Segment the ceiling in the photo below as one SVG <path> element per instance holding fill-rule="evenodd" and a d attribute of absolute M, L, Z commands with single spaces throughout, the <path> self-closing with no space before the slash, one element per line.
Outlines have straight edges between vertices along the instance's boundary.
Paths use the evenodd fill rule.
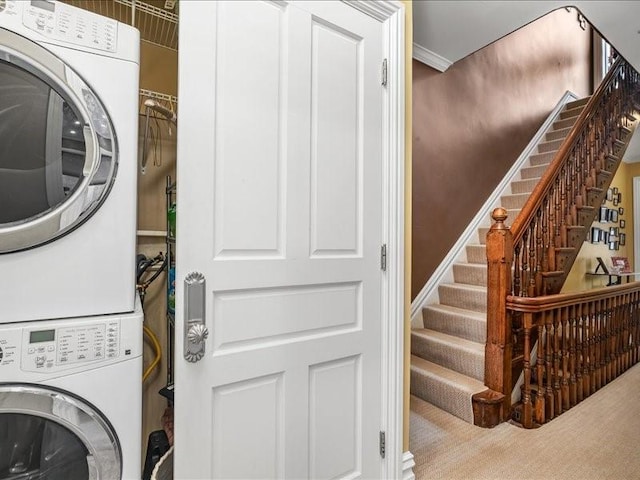
<path fill-rule="evenodd" d="M 636 70 L 640 71 L 640 1 L 612 1 L 578 0 L 572 2 L 551 0 L 547 1 L 500 1 L 458 0 L 442 1 L 422 0 L 413 2 L 414 57 L 441 71 L 445 71 L 451 64 L 556 9 L 573 6 L 579 10 L 587 20 Z M 625 157 L 625 161 L 640 161 L 640 135 L 634 135 Z"/>

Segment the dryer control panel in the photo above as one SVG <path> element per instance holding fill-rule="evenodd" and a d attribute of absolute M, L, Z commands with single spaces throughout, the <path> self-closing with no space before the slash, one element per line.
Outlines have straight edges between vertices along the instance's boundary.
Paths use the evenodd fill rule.
<path fill-rule="evenodd" d="M 115 320 L 103 323 L 99 323 L 71 325 L 57 328 L 28 328 L 23 333 L 22 358 L 22 370 L 27 371 L 39 371 L 43 369 L 50 371 L 76 364 L 101 360 L 111 360 L 117 358 L 120 352 L 120 320 Z"/>
<path fill-rule="evenodd" d="M 22 9 L 22 22 L 25 27 L 40 34 L 45 37 L 59 41 L 110 52 L 115 52 L 117 45 L 118 21 L 66 4 L 49 0 L 7 0 L 5 6 L 5 14 L 19 16 Z"/>
<path fill-rule="evenodd" d="M 89 370 L 129 361 L 142 356 L 143 343 L 142 330 L 144 315 L 139 299 L 137 299 L 134 312 L 98 316 L 10 323 L 0 324 L 0 381 L 17 381 L 30 382 Z"/>
<path fill-rule="evenodd" d="M 37 371 L 43 368 L 49 371 L 72 364 L 100 360 L 117 358 L 120 352 L 120 322 L 117 320 L 106 323 L 82 325 L 75 325 L 58 328 L 35 328 L 26 330 L 23 335 L 22 358 L 22 369 L 28 371 Z"/>

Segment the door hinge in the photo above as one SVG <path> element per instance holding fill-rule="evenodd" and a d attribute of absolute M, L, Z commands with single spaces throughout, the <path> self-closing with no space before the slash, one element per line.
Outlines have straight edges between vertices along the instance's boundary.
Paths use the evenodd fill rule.
<path fill-rule="evenodd" d="M 387 270 L 387 246 L 388 245 L 384 244 L 381 247 L 381 259 L 380 257 L 381 268 L 382 272 Z"/>
<path fill-rule="evenodd" d="M 385 58 L 382 63 L 382 80 L 381 82 L 382 86 L 387 86 L 388 69 L 387 64 L 387 59 Z"/>
<path fill-rule="evenodd" d="M 384 431 L 380 431 L 379 441 L 380 451 L 380 456 L 385 459 L 386 449 L 386 441 L 385 436 L 386 436 Z"/>

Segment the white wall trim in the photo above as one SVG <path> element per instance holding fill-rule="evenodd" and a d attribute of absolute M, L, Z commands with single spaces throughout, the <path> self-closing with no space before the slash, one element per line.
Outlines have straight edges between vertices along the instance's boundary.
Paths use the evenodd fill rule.
<path fill-rule="evenodd" d="M 382 325 L 382 421 L 381 430 L 386 432 L 386 456 L 382 463 L 382 478 L 400 480 L 403 466 L 403 452 L 404 346 L 405 316 L 404 299 L 404 239 L 405 217 L 404 211 L 405 193 L 404 189 L 405 171 L 405 6 L 398 2 L 377 1 L 364 3 L 392 7 L 386 11 L 392 12 L 384 22 L 384 54 L 388 61 L 388 80 L 384 92 L 384 128 L 383 147 L 384 155 L 383 178 L 383 207 L 384 217 L 383 240 L 387 245 L 387 272 L 383 274 Z"/>
<path fill-rule="evenodd" d="M 578 99 L 576 95 L 571 92 L 567 91 L 558 102 L 554 109 L 515 162 L 497 187 L 477 213 L 454 245 L 413 301 L 411 307 L 411 315 L 412 323 L 421 321 L 422 308 L 430 302 L 432 295 L 437 294 L 437 287 L 450 269 L 452 264 L 462 252 L 464 248 L 474 234 L 476 234 L 479 227 L 487 218 L 487 212 L 500 201 L 500 198 L 518 174 L 523 166 L 554 122 L 565 104 Z"/>
<path fill-rule="evenodd" d="M 384 23 L 388 19 L 400 9 L 403 8 L 401 2 L 390 0 L 382 0 L 373 2 L 369 0 L 342 0 L 343 2 L 348 4 L 352 7 Z"/>
<path fill-rule="evenodd" d="M 640 177 L 633 177 L 633 216 L 634 246 L 634 272 L 640 272 Z"/>
<path fill-rule="evenodd" d="M 406 451 L 403 455 L 403 463 L 402 476 L 402 480 L 415 480 L 415 475 L 413 471 L 413 467 L 415 466 L 414 456 L 410 451 Z"/>
<path fill-rule="evenodd" d="M 413 58 L 441 72 L 446 71 L 452 64 L 452 62 L 444 57 L 436 53 L 431 51 L 420 45 L 414 42 L 413 45 Z"/>

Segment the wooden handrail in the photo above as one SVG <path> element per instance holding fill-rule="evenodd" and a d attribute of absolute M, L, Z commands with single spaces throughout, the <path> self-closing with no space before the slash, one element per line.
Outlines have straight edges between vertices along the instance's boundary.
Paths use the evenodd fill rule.
<path fill-rule="evenodd" d="M 512 222 L 511 229 L 515 244 L 521 239 L 531 219 L 542 204 L 543 200 L 553 185 L 555 179 L 559 174 L 563 165 L 565 164 L 583 129 L 589 120 L 595 115 L 596 107 L 601 100 L 605 92 L 624 64 L 623 57 L 619 57 L 609 71 L 580 114 L 573 127 L 561 145 L 552 162 L 546 170 L 523 207 L 517 218 Z"/>
<path fill-rule="evenodd" d="M 514 312 L 531 313 L 540 313 L 546 311 L 564 307 L 571 306 L 581 303 L 605 300 L 618 295 L 640 291 L 640 282 L 632 282 L 625 284 L 599 288 L 585 291 L 568 293 L 533 297 L 523 297 L 508 295 L 506 301 L 506 308 Z"/>

